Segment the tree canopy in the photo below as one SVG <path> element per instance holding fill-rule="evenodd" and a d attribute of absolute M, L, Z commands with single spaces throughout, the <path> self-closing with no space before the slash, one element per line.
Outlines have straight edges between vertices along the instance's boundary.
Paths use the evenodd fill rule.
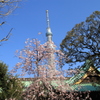
<path fill-rule="evenodd" d="M 1 62 L 0 65 L 0 100 L 12 99 L 12 100 L 16 98 L 17 99 L 19 99 L 21 96 L 22 90 L 22 86 L 23 86 L 20 80 L 17 78 L 11 75 L 8 71 L 8 66 L 5 64 Z"/>
<path fill-rule="evenodd" d="M 83 62 L 87 60 L 87 59 L 92 60 L 94 64 L 98 67 L 100 67 L 100 11 L 96 11 L 94 12 L 88 17 L 87 17 L 85 21 L 75 25 L 68 33 L 67 31 L 67 34 L 60 45 L 63 52 L 64 53 L 68 56 L 69 60 L 65 62 L 69 63 L 67 62 L 71 63 L 80 62 Z"/>

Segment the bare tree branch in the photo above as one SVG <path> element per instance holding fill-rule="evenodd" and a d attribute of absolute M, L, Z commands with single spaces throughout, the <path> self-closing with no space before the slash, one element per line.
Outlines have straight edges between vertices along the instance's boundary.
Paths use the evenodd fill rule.
<path fill-rule="evenodd" d="M 7 35 L 5 36 L 7 37 L 2 38 L 0 41 L 0 42 L 5 41 L 6 41 L 10 38 L 11 34 L 11 32 L 13 29 L 12 27 L 11 29 Z"/>
<path fill-rule="evenodd" d="M 18 3 L 23 0 L 0 0 L 0 18 L 2 18 L 9 15 L 18 7 Z M 0 42 L 5 41 L 7 41 L 11 35 L 11 32 L 13 28 L 12 28 L 6 36 L 7 37 L 2 38 L 0 41 Z M 0 27 L 1 26 L 6 23 L 5 22 L 5 21 L 4 21 L 0 23 Z"/>

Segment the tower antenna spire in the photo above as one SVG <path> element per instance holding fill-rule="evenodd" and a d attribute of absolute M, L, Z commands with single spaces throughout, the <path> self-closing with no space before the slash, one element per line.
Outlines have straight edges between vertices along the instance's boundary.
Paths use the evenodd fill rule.
<path fill-rule="evenodd" d="M 47 23 L 47 27 L 50 27 L 49 17 L 49 13 L 47 9 L 46 11 L 46 17 Z"/>
<path fill-rule="evenodd" d="M 46 17 L 47 27 L 46 38 L 47 36 L 47 41 L 52 41 L 52 32 L 51 31 L 49 18 L 48 10 L 46 10 Z"/>

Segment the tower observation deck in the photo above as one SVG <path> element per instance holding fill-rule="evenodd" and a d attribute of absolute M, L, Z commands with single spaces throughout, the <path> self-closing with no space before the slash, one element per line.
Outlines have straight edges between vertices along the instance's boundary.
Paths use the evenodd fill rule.
<path fill-rule="evenodd" d="M 52 34 L 50 26 L 49 15 L 48 10 L 46 10 L 46 17 L 47 25 L 47 29 L 46 33 L 47 41 L 52 41 Z"/>

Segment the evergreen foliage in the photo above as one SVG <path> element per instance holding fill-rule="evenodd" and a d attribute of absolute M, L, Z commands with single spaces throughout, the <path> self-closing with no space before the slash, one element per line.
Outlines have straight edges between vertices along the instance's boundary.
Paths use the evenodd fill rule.
<path fill-rule="evenodd" d="M 95 66 L 100 67 L 100 11 L 96 11 L 94 12 L 88 17 L 87 17 L 85 21 L 75 25 L 72 29 L 71 31 L 67 32 L 67 33 L 66 37 L 65 37 L 60 45 L 62 50 L 64 54 L 66 54 L 69 59 L 68 61 L 64 61 L 71 64 L 72 64 L 76 62 L 82 62 L 86 61 L 86 59 L 92 60 L 95 65 Z"/>
<path fill-rule="evenodd" d="M 22 91 L 22 85 L 21 81 L 17 78 L 12 76 L 12 75 L 7 72 L 8 70 L 8 66 L 6 64 L 2 63 L 0 63 L 0 100 L 4 100 L 8 99 L 6 100 L 12 99 L 12 100 L 16 98 L 18 100 L 20 99 Z"/>

